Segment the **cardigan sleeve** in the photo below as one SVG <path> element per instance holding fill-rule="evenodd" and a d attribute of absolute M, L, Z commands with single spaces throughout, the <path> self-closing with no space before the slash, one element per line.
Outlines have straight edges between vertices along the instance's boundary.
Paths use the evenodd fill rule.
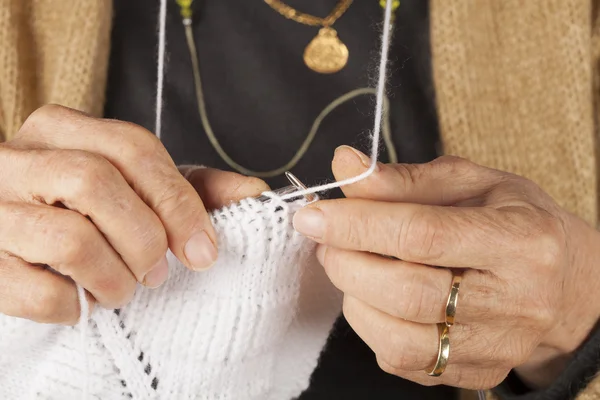
<path fill-rule="evenodd" d="M 544 390 L 534 391 L 528 390 L 515 374 L 511 373 L 507 379 L 497 388 L 492 392 L 488 392 L 487 400 L 565 400 L 569 399 L 580 400 L 600 400 L 600 324 L 577 352 L 560 377 L 548 388 Z M 600 8 L 595 7 L 592 16 L 591 42 L 590 51 L 594 86 L 593 91 L 596 117 L 600 114 Z M 596 118 L 596 132 L 598 129 L 598 118 Z"/>

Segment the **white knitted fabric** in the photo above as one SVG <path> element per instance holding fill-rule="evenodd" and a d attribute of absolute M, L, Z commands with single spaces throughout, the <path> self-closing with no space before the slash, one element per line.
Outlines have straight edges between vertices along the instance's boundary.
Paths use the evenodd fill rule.
<path fill-rule="evenodd" d="M 218 262 L 207 272 L 190 272 L 169 253 L 170 277 L 161 288 L 152 290 L 139 286 L 132 302 L 119 311 L 96 308 L 85 328 L 85 340 L 80 340 L 80 328 L 38 324 L 25 320 L 0 315 L 0 399 L 82 399 L 86 392 L 89 399 L 217 399 L 226 400 L 266 399 L 283 400 L 295 398 L 306 388 L 333 323 L 341 308 L 341 295 L 329 282 L 314 256 L 314 245 L 293 230 L 291 220 L 294 211 L 302 206 L 302 202 L 288 203 L 276 200 L 264 203 L 249 199 L 211 214 L 218 235 L 220 251 Z"/>

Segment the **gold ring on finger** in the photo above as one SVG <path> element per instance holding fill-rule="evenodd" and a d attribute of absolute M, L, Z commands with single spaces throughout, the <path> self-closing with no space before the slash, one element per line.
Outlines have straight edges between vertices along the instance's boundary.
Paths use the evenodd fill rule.
<path fill-rule="evenodd" d="M 445 312 L 445 323 L 447 327 L 451 327 L 454 323 L 456 314 L 458 298 L 459 291 L 462 278 L 462 274 L 453 274 L 450 292 L 448 298 L 446 305 Z"/>
<path fill-rule="evenodd" d="M 426 371 L 429 376 L 438 377 L 443 374 L 445 370 L 448 363 L 450 351 L 449 328 L 445 323 L 438 323 L 437 325 L 439 336 L 439 346 L 437 359 L 435 364 L 430 371 Z"/>

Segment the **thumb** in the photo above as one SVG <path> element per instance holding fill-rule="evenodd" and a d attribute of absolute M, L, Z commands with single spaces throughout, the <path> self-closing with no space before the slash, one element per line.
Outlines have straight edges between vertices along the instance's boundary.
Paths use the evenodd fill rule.
<path fill-rule="evenodd" d="M 461 158 L 449 156 L 443 156 L 431 162 L 422 164 L 386 164 L 378 163 L 376 169 L 373 174 L 364 180 L 341 188 L 347 198 L 361 198 L 382 201 L 415 203 L 433 205 L 450 205 L 483 195 L 494 185 L 498 183 L 501 174 L 497 171 L 483 167 Z M 336 149 L 332 165 L 332 170 L 337 181 L 356 176 L 366 171 L 370 164 L 370 158 L 363 153 L 349 146 L 341 146 Z"/>
<path fill-rule="evenodd" d="M 237 173 L 208 168 L 190 167 L 193 169 L 185 171 L 180 168 L 188 180 L 196 190 L 200 196 L 207 209 L 217 209 L 248 197 L 254 197 L 259 195 L 264 192 L 269 190 L 269 186 L 262 180 L 258 178 L 245 176 Z"/>

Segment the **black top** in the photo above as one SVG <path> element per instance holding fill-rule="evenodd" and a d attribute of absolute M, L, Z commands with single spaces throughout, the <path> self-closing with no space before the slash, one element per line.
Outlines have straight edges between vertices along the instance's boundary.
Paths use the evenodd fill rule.
<path fill-rule="evenodd" d="M 261 171 L 274 169 L 286 163 L 297 150 L 320 111 L 334 99 L 356 88 L 374 86 L 378 57 L 382 10 L 378 0 L 356 0 L 334 26 L 350 53 L 348 66 L 334 75 L 321 75 L 308 69 L 302 59 L 304 49 L 319 29 L 285 19 L 260 0 L 194 0 L 193 29 L 198 51 L 209 118 L 218 140 L 234 160 L 248 168 Z M 421 0 L 402 0 L 396 14 L 393 45 L 390 51 L 389 80 L 390 115 L 393 139 L 400 162 L 427 162 L 436 157 L 438 130 L 434 101 L 429 40 L 428 2 Z M 114 1 L 115 13 L 105 116 L 137 123 L 151 130 L 154 126 L 158 3 L 142 0 Z M 338 320 L 309 387 L 300 400 L 407 399 L 455 399 L 456 391 L 448 387 L 427 388 L 384 373 L 378 367 L 372 352 L 358 337 L 342 317 Z M 229 169 L 210 145 L 203 130 L 197 108 L 191 64 L 177 5 L 170 0 L 167 21 L 167 71 L 165 83 L 162 140 L 177 164 L 195 163 L 222 169 Z M 334 149 L 340 144 L 348 144 L 366 150 L 369 146 L 369 134 L 373 124 L 374 97 L 365 96 L 338 107 L 323 123 L 309 151 L 292 171 L 306 184 L 311 185 L 332 179 L 330 164 Z M 286 4 L 313 15 L 326 16 L 336 4 L 338 0 L 287 0 Z M 289 184 L 283 177 L 266 180 L 274 189 Z M 578 378 L 571 375 L 566 383 L 575 386 Z M 506 385 L 504 394 L 516 394 L 512 386 Z M 386 161 L 386 152 L 382 151 L 381 161 Z M 556 399 L 537 392 L 544 399 Z"/>
<path fill-rule="evenodd" d="M 338 97 L 354 89 L 373 86 L 377 67 L 382 9 L 376 0 L 356 0 L 334 26 L 350 51 L 349 64 L 335 75 L 318 74 L 307 68 L 302 59 L 304 48 L 318 32 L 318 28 L 304 25 L 287 19 L 275 12 L 262 0 L 238 0 L 196 1 L 194 5 L 194 31 L 210 122 L 224 149 L 240 164 L 255 170 L 270 170 L 284 165 L 294 154 L 306 136 L 312 123 L 325 106 Z M 399 158 L 406 162 L 425 162 L 434 158 L 437 129 L 430 66 L 427 4 L 421 0 L 404 0 L 397 14 L 394 44 L 390 54 L 392 127 Z M 158 2 L 131 1 L 115 3 L 116 13 L 107 110 L 110 116 L 135 122 L 153 131 L 156 78 L 156 36 Z M 168 61 L 164 97 L 163 142 L 177 163 L 201 163 L 215 168 L 228 169 L 210 145 L 204 133 L 198 113 L 191 65 L 177 4 L 169 0 L 167 27 Z M 331 177 L 330 164 L 335 147 L 344 143 L 368 149 L 368 134 L 373 126 L 374 96 L 363 96 L 338 108 L 324 121 L 310 150 L 292 172 L 308 185 Z M 310 14 L 324 17 L 337 4 L 337 0 L 293 0 L 286 3 Z M 268 181 L 274 188 L 288 183 L 283 178 Z"/>

